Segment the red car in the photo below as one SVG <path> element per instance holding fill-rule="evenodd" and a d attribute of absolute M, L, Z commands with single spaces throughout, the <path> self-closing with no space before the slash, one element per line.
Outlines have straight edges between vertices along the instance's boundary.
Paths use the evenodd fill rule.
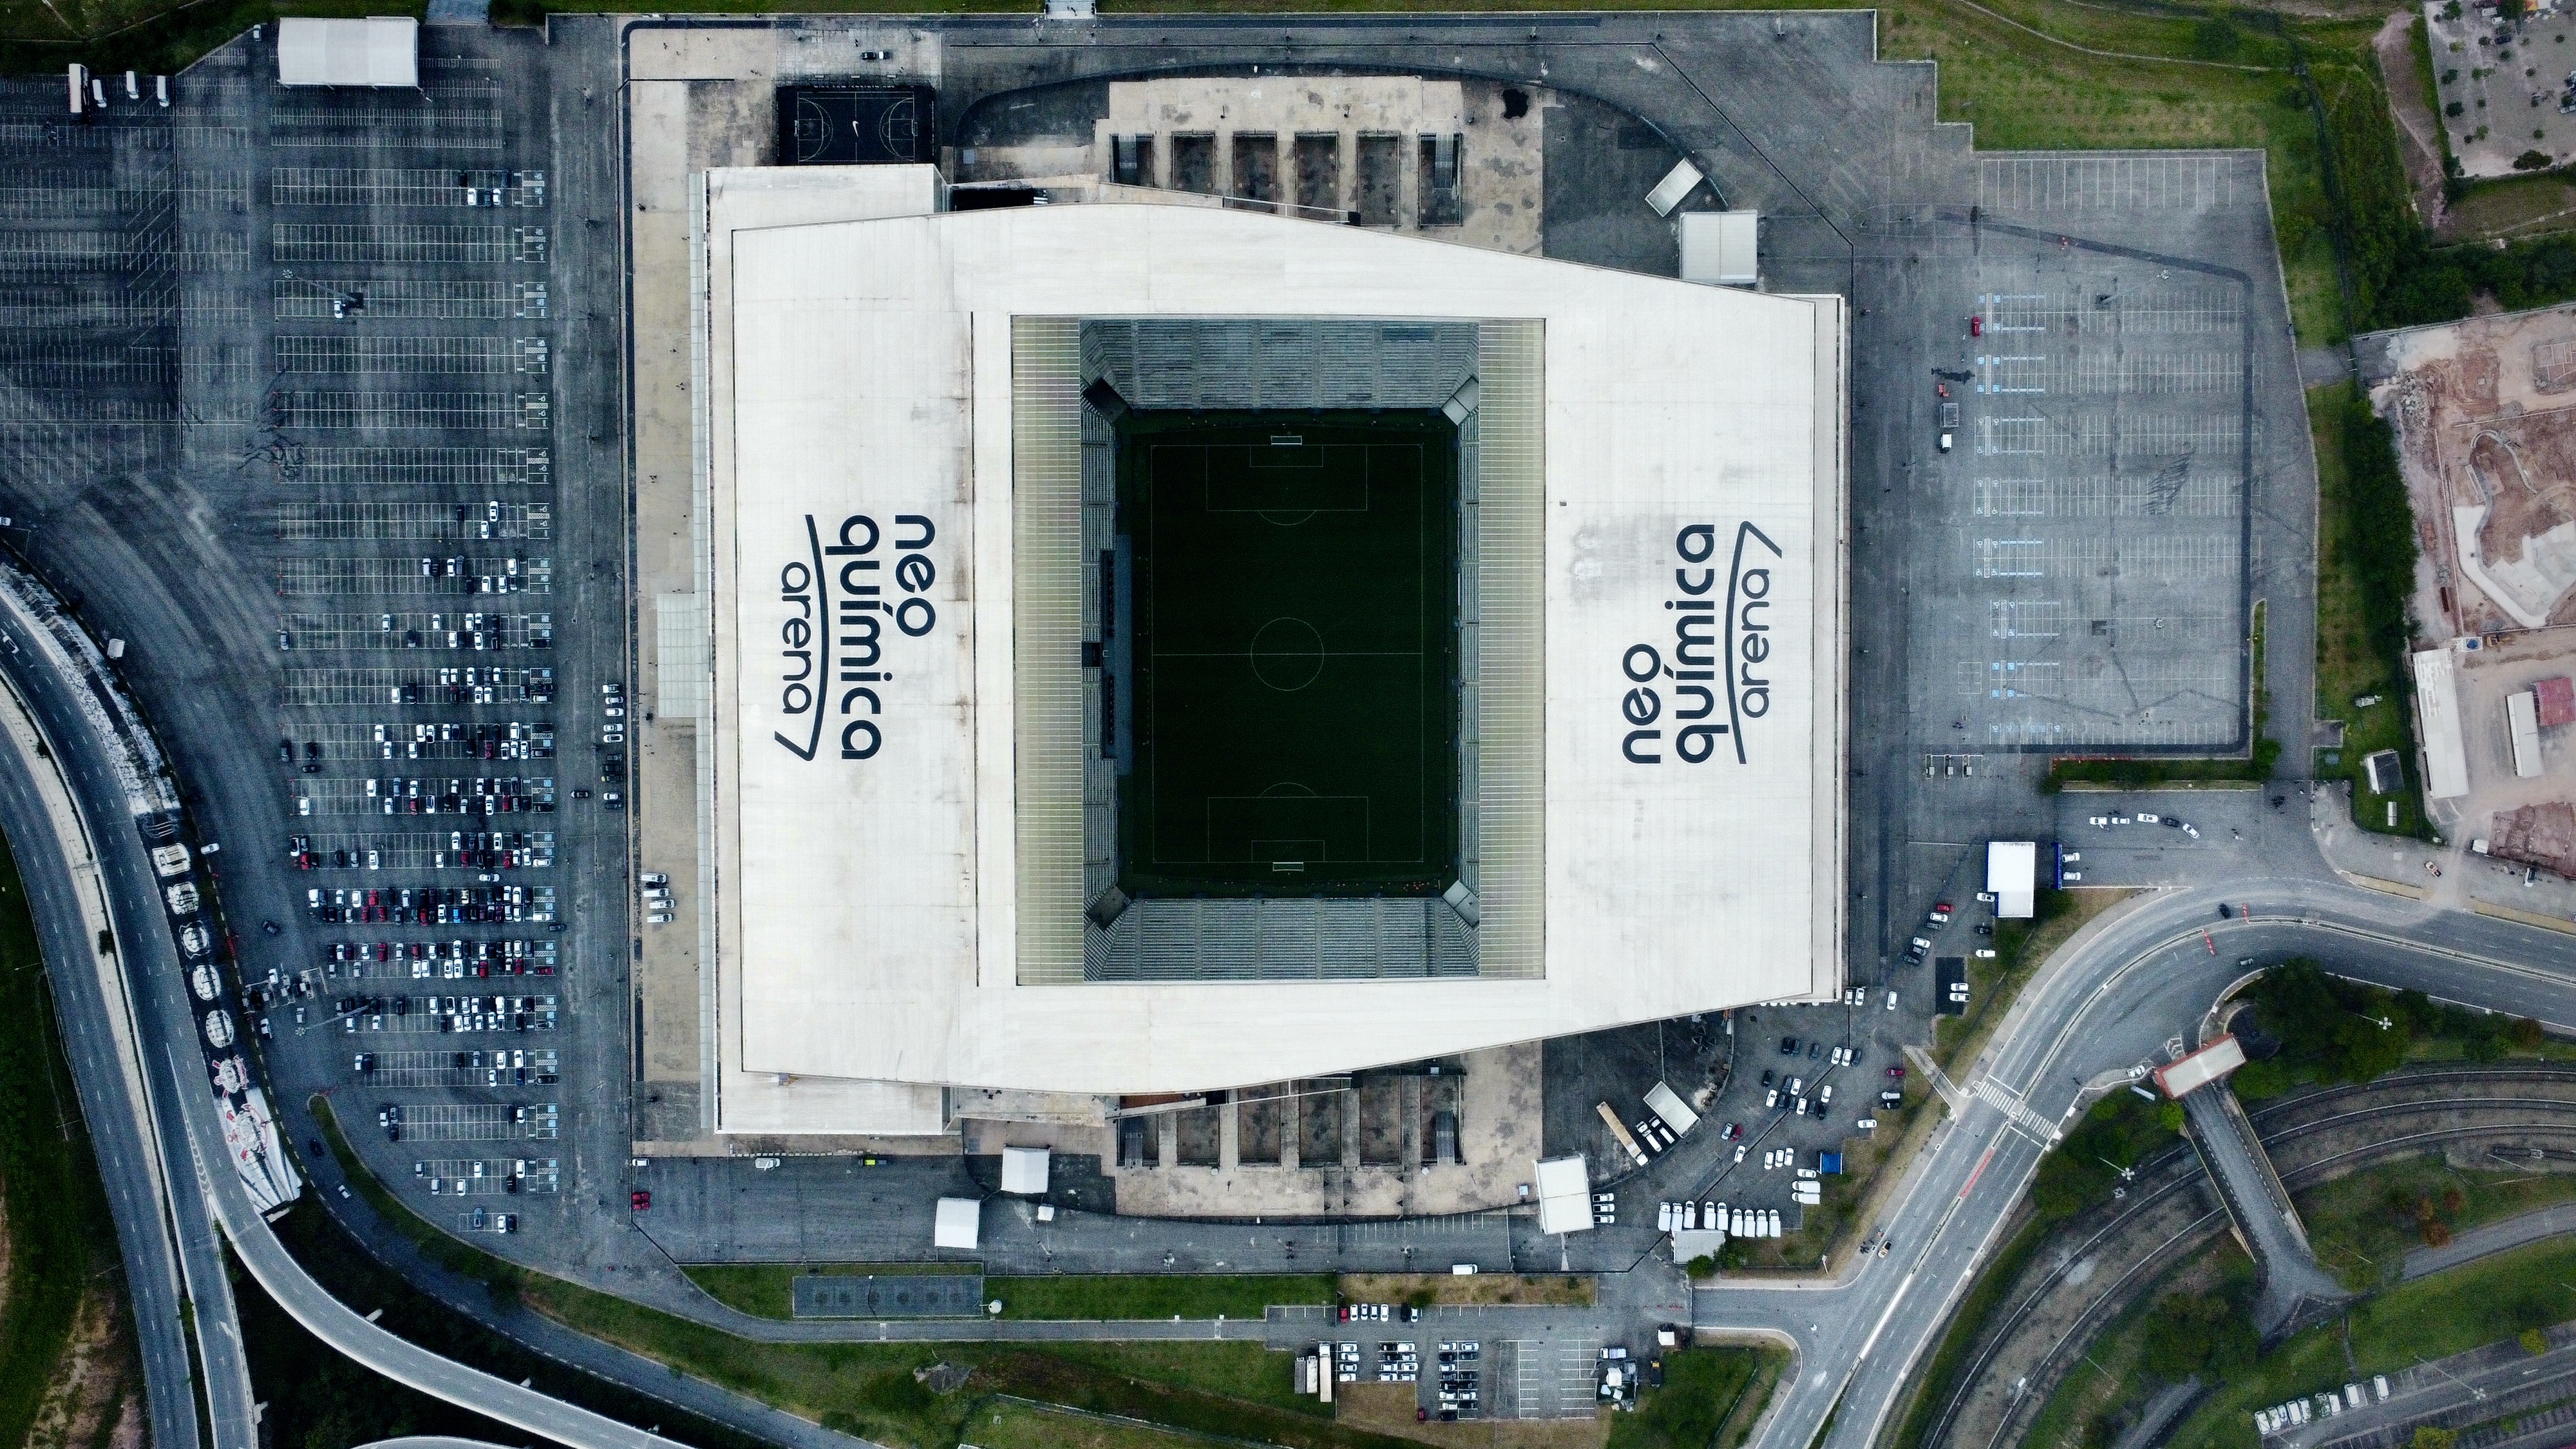
<path fill-rule="evenodd" d="M 1724 1139 L 1731 1141 L 1741 1138 L 1740 1123 L 1730 1122 L 1725 1126 Z"/>
<path fill-rule="evenodd" d="M 634 1211 L 641 1212 L 649 1209 L 651 1201 L 651 1196 L 648 1190 L 635 1190 L 630 1193 L 630 1208 Z"/>
<path fill-rule="evenodd" d="M 1899 1066 L 1891 1066 L 1886 1069 L 1886 1076 L 1892 1079 L 1903 1079 L 1907 1074 L 1906 1068 Z"/>
<path fill-rule="evenodd" d="M 1972 314 L 1969 319 L 1969 329 L 1971 337 L 1982 337 L 1982 315 Z"/>

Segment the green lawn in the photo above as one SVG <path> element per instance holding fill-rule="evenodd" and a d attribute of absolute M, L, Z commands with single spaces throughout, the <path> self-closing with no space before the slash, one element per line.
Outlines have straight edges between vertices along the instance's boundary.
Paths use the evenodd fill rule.
<path fill-rule="evenodd" d="M 69 1069 L 61 1054 L 47 972 L 13 860 L 0 845 L 0 1010 L 13 1028 L 0 1036 L 0 1208 L 5 1208 L 6 1278 L 0 1297 L 0 1444 L 23 1444 L 70 1343 L 85 1299 L 97 1283 L 125 1355 L 133 1353 L 130 1305 L 116 1287 L 119 1258 L 114 1233 Z M 90 970 L 84 959 L 57 964 L 64 970 Z"/>
<path fill-rule="evenodd" d="M 681 1271 L 715 1299 L 748 1314 L 779 1320 L 792 1319 L 793 1279 L 810 1273 L 825 1276 L 942 1276 L 971 1274 L 980 1270 L 977 1264 L 950 1261 L 902 1264 L 685 1264 Z"/>
<path fill-rule="evenodd" d="M 1694 1347 L 1666 1354 L 1664 1386 L 1644 1391 L 1634 1412 L 1611 1417 L 1607 1449 L 1733 1449 L 1749 1433 L 1790 1358 L 1784 1350 L 1768 1347 Z"/>
<path fill-rule="evenodd" d="M 1133 770 L 1121 776 L 1122 883 L 1131 895 L 1244 894 L 1292 885 L 1299 894 L 1437 893 L 1455 879 L 1458 855 L 1456 427 L 1438 413 L 1209 413 L 1134 413 L 1119 422 L 1117 485 L 1122 517 L 1133 523 L 1131 656 L 1114 661 L 1133 675 Z"/>
<path fill-rule="evenodd" d="M 2394 676 L 2392 661 L 2373 647 L 2366 611 L 2362 565 L 2357 553 L 2352 476 L 2347 466 L 2345 413 L 2352 399 L 2352 383 L 2340 383 L 2310 390 L 2309 411 L 2319 474 L 2316 669 L 2318 719 L 2344 719 L 2348 729 L 2340 752 L 2315 752 L 2316 778 L 2352 780 L 2357 825 L 2389 833 L 2388 805 L 2397 806 L 2394 833 L 2414 835 L 2426 824 L 2414 780 L 2407 697 Z M 2407 778 L 2406 788 L 2396 795 L 2370 795 L 2361 759 L 2382 748 L 2398 750 Z M 2376 700 L 2366 708 L 2355 705 L 2360 697 Z"/>
<path fill-rule="evenodd" d="M 1335 1424 L 1328 1407 L 1294 1392 L 1290 1356 L 1244 1342 L 1057 1344 L 1040 1349 L 994 1344 L 760 1344 L 551 1278 L 530 1278 L 522 1289 L 525 1301 L 568 1324 L 694 1375 L 838 1428 L 888 1442 L 931 1449 L 955 1443 L 982 1395 L 994 1393 L 1140 1419 L 1183 1431 L 1259 1439 L 1294 1449 L 1396 1449 L 1403 1441 Z M 973 1370 L 966 1389 L 945 1397 L 932 1394 L 912 1372 L 939 1361 Z"/>
<path fill-rule="evenodd" d="M 2247 1449 L 2257 1441 L 2249 1417 L 2254 1408 L 2514 1337 L 2525 1328 L 2575 1319 L 2576 1239 L 2558 1239 L 2488 1258 L 2432 1277 L 2396 1286 L 2362 1302 L 2349 1316 L 2349 1367 L 2341 1324 L 2329 1324 L 2298 1335 L 2262 1360 L 2255 1372 L 2216 1391 L 2166 1441 L 2174 1449 Z"/>
<path fill-rule="evenodd" d="M 1334 1300 L 1335 1279 L 1330 1275 L 1233 1276 L 1062 1275 L 987 1278 L 987 1297 L 1001 1299 L 1005 1318 L 1036 1319 L 1261 1318 L 1267 1306 L 1329 1304 Z"/>

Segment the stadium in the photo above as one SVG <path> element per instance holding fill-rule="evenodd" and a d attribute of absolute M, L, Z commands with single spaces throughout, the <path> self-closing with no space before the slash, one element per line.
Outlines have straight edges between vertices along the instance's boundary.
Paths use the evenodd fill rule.
<path fill-rule="evenodd" d="M 1125 202 L 954 211 L 928 166 L 707 171 L 694 198 L 699 554 L 708 679 L 699 779 L 708 1073 L 720 1132 L 903 1135 L 942 1131 L 956 1090 L 1097 1096 L 1222 1090 L 1842 989 L 1846 332 L 1842 301 L 1704 286 L 1235 209 Z"/>

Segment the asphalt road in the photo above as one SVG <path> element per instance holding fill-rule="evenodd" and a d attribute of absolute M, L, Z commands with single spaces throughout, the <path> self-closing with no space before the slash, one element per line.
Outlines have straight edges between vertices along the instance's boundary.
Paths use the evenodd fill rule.
<path fill-rule="evenodd" d="M 2151 896 L 2080 937 L 2018 1001 L 1975 1071 L 1961 1080 L 1971 1094 L 1910 1170 L 1885 1225 L 1897 1251 L 1858 1265 L 1830 1285 L 1783 1287 L 1726 1284 L 1693 1293 L 1697 1327 L 1772 1330 L 1796 1342 L 1801 1362 L 1760 1435 L 1764 1449 L 1804 1449 L 1833 1413 L 1832 1449 L 1861 1449 L 1875 1440 L 2023 1192 L 2057 1126 L 2101 1093 L 2126 1086 L 2134 1069 L 2163 1061 L 2250 957 L 2265 963 L 2300 954 L 2320 955 L 2351 976 L 2565 1025 L 2576 1013 L 2576 939 L 2486 918 L 2439 913 L 2330 881 L 2275 877 Z M 2253 919 L 2217 920 L 2220 900 L 2253 907 Z"/>
<path fill-rule="evenodd" d="M 211 1233 L 192 1241 L 190 1210 L 201 1224 L 208 1205 L 251 1276 L 309 1332 L 375 1372 L 441 1399 L 577 1449 L 677 1449 L 673 1442 L 440 1357 L 388 1333 L 331 1297 L 285 1252 L 230 1165 L 214 1098 L 202 1083 L 192 1010 L 141 837 L 132 827 L 132 807 L 113 761 L 123 743 L 97 735 L 80 703 L 87 686 L 48 651 L 31 648 L 0 655 L 0 673 L 30 707 L 72 786 L 98 858 L 134 1000 L 145 1070 L 166 1093 L 162 1146 L 181 1158 L 174 1183 L 201 1183 L 204 1195 L 174 1191 L 183 1253 L 202 1248 L 214 1258 L 211 1279 L 192 1274 L 219 1449 L 255 1444 L 247 1412 L 238 1421 L 243 1437 L 230 1439 L 228 1381 L 240 1354 L 238 1325 L 228 1296 L 214 1296 L 225 1280 Z M 11 624 L 22 640 L 39 632 L 11 601 Z M 76 917 L 51 923 L 50 931 L 83 929 Z"/>
<path fill-rule="evenodd" d="M 168 1209 L 154 1159 L 162 1145 L 149 1129 L 145 1104 L 135 1100 L 98 976 L 75 880 L 30 766 L 44 768 L 13 750 L 0 750 L 0 830 L 9 838 L 45 959 L 66 1055 L 114 1223 L 143 1366 L 153 1444 L 196 1444 L 200 1418 L 181 1311 L 184 1295 Z M 193 1187 L 193 1174 L 176 1180 Z"/>

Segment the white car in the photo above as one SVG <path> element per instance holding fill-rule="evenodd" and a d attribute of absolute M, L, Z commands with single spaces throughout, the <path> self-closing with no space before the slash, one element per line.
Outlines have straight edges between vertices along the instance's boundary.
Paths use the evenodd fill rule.
<path fill-rule="evenodd" d="M 1830 1083 L 1820 1086 L 1818 1093 L 1818 1100 L 1822 1106 L 1830 1106 L 1833 1095 L 1833 1087 Z"/>
<path fill-rule="evenodd" d="M 1746 1160 L 1748 1149 L 1747 1145 L 1739 1144 L 1734 1149 L 1732 1162 L 1740 1164 Z"/>
<path fill-rule="evenodd" d="M 2107 828 L 2111 823 L 2109 817 L 2096 815 L 2090 818 L 2090 824 L 2096 827 Z"/>
<path fill-rule="evenodd" d="M 1891 988 L 1886 994 L 1885 1003 L 1885 1009 L 1891 1012 L 1896 1011 L 1898 1004 L 1898 993 Z"/>
<path fill-rule="evenodd" d="M 2190 837 L 2196 839 L 2200 837 L 2200 833 L 2195 825 L 2186 822 L 2181 828 Z"/>
<path fill-rule="evenodd" d="M 1980 948 L 1974 954 L 1977 959 L 1996 959 L 1996 952 L 1990 948 Z"/>
<path fill-rule="evenodd" d="M 2137 823 L 2154 825 L 2161 823 L 2161 817 L 2156 814 L 2142 811 L 2137 813 L 2134 817 Z"/>
<path fill-rule="evenodd" d="M 1766 1109 L 1774 1109 L 1779 1105 L 1780 1093 L 1777 1088 L 1766 1089 L 1766 1096 L 1765 1103 Z"/>

